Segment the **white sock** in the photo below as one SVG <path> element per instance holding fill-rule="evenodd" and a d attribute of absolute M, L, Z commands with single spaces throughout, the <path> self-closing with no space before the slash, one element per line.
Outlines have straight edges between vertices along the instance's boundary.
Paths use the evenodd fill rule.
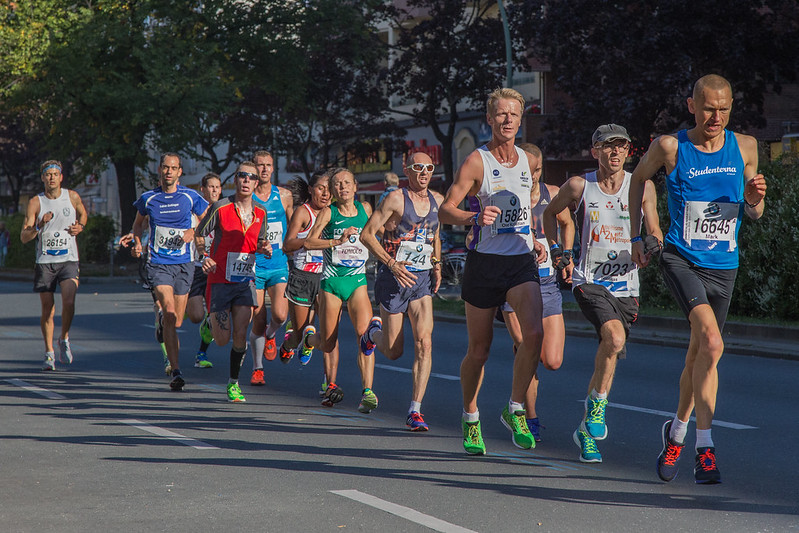
<path fill-rule="evenodd" d="M 421 412 L 421 402 L 419 402 L 411 401 L 408 413 L 414 412 Z"/>
<path fill-rule="evenodd" d="M 271 339 L 275 337 L 278 330 L 282 327 L 283 323 L 275 325 L 275 322 L 270 320 L 270 322 L 266 330 L 265 334 L 266 338 Z"/>
<path fill-rule="evenodd" d="M 702 430 L 697 428 L 696 433 L 696 449 L 710 447 L 715 447 L 711 437 L 711 429 Z"/>
<path fill-rule="evenodd" d="M 265 343 L 265 336 L 257 336 L 252 332 L 249 333 L 249 342 L 253 358 L 253 369 L 263 369 L 263 354 Z"/>
<path fill-rule="evenodd" d="M 677 443 L 684 443 L 687 433 L 688 422 L 684 422 L 680 420 L 675 416 L 672 422 L 672 425 L 670 431 L 670 435 L 671 440 Z"/>
<path fill-rule="evenodd" d="M 525 409 L 524 408 L 523 404 L 518 403 L 511 400 L 509 400 L 508 405 L 508 407 L 509 413 L 513 414 L 517 411 L 522 411 Z"/>
<path fill-rule="evenodd" d="M 595 390 L 597 389 L 592 389 L 591 396 L 595 399 L 604 399 L 606 400 L 608 396 L 608 392 L 603 393 L 599 393 Z"/>
<path fill-rule="evenodd" d="M 464 421 L 468 423 L 475 423 L 479 421 L 479 410 L 478 410 L 473 413 L 467 413 L 464 409 L 462 416 L 463 421 Z"/>

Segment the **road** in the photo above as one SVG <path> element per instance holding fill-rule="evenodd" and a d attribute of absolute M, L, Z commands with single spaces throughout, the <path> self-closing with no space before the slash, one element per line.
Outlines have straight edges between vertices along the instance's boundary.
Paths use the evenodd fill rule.
<path fill-rule="evenodd" d="M 359 385 L 352 328 L 344 318 L 340 385 L 346 393 L 344 401 L 331 409 L 320 406 L 321 358 L 318 352 L 307 367 L 266 362 L 267 387 L 254 388 L 247 384 L 252 360 L 246 359 L 241 377 L 247 404 L 228 404 L 224 390 L 229 348 L 211 347 L 209 356 L 216 366 L 208 371 L 191 367 L 198 337 L 195 326 L 185 322 L 181 332 L 186 391 L 170 392 L 153 333 L 150 297 L 129 281 L 82 285 L 72 335 L 75 364 L 51 373 L 41 372 L 42 346 L 38 322 L 39 304 L 28 283 L 0 280 L 0 528 L 4 531 L 183 531 L 254 530 L 274 532 L 377 531 L 513 532 L 524 531 L 799 531 L 798 455 L 790 447 L 799 437 L 792 408 L 798 362 L 729 355 L 722 360 L 715 440 L 723 485 L 698 487 L 693 481 L 693 423 L 680 475 L 670 485 L 658 481 L 653 467 L 660 448 L 659 427 L 676 405 L 676 386 L 684 354 L 680 349 L 630 344 L 628 358 L 619 365 L 608 411 L 609 438 L 599 443 L 604 463 L 582 464 L 571 436 L 582 414 L 581 403 L 592 368 L 595 340 L 568 337 L 565 362 L 558 372 L 542 371 L 539 407 L 544 441 L 532 452 L 515 448 L 498 416 L 509 395 L 511 352 L 506 332 L 498 327 L 479 404 L 488 453 L 485 457 L 467 457 L 461 447 L 459 366 L 467 341 L 464 324 L 439 321 L 434 334 L 434 371 L 422 409 L 432 431 L 412 434 L 403 426 L 411 388 L 411 353 L 393 363 L 378 355 L 375 386 L 381 406 L 369 416 L 358 413 Z"/>

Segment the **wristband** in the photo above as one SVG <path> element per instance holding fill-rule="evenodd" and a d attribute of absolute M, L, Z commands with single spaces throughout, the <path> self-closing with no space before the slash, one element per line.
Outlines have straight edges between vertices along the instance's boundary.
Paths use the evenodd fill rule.
<path fill-rule="evenodd" d="M 751 204 L 744 198 L 744 202 L 746 206 L 750 208 L 754 208 L 758 206 L 761 203 L 762 199 L 762 198 L 755 203 L 756 204 Z"/>
<path fill-rule="evenodd" d="M 560 248 L 559 244 L 557 243 L 553 243 L 555 244 L 550 245 L 550 251 L 554 251 L 556 249 Z"/>
<path fill-rule="evenodd" d="M 479 217 L 479 213 L 475 213 L 471 218 L 472 225 L 480 226 L 478 221 Z"/>
<path fill-rule="evenodd" d="M 437 258 L 435 256 L 431 256 L 430 261 L 433 266 L 435 266 L 441 263 L 441 261 Z"/>
<path fill-rule="evenodd" d="M 633 236 L 630 240 L 630 244 L 642 241 L 642 237 L 639 235 L 634 237 Z"/>

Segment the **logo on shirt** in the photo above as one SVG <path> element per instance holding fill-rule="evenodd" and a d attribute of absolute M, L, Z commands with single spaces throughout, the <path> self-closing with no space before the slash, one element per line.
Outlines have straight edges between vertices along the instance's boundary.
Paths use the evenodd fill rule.
<path fill-rule="evenodd" d="M 591 236 L 591 241 L 598 242 L 602 241 L 614 244 L 615 243 L 629 243 L 629 237 L 626 237 L 624 228 L 620 226 L 598 225 L 592 229 Z"/>
<path fill-rule="evenodd" d="M 589 202 L 588 208 L 595 209 L 599 208 L 599 203 L 597 202 Z"/>
<path fill-rule="evenodd" d="M 614 207 L 613 202 L 609 201 L 606 204 L 605 208 L 608 209 L 613 209 Z"/>
<path fill-rule="evenodd" d="M 500 171 L 498 169 L 494 169 L 493 172 L 493 176 L 498 176 L 500 175 Z"/>
<path fill-rule="evenodd" d="M 714 167 L 710 167 L 706 166 L 705 168 L 701 169 L 692 168 L 688 169 L 686 174 L 689 180 L 694 178 L 694 177 L 712 174 L 723 174 L 730 175 L 734 176 L 738 174 L 738 169 L 734 166 L 721 167 L 721 166 Z"/>
<path fill-rule="evenodd" d="M 65 207 L 62 211 L 63 215 L 65 216 L 69 216 L 71 212 L 71 210 L 69 207 Z"/>
<path fill-rule="evenodd" d="M 591 222 L 598 222 L 600 217 L 599 211 L 591 210 L 593 211 L 589 211 L 589 218 Z"/>

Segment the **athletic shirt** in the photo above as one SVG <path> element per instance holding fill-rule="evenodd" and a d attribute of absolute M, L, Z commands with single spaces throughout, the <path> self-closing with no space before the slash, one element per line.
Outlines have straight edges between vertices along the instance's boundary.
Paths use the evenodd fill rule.
<path fill-rule="evenodd" d="M 283 249 L 283 241 L 287 227 L 287 218 L 285 209 L 281 201 L 279 188 L 273 184 L 269 195 L 265 202 L 254 194 L 252 197 L 253 201 L 265 210 L 267 218 L 269 222 L 268 239 L 272 247 L 272 253 L 271 257 L 261 254 L 256 254 L 256 266 L 257 270 L 285 270 L 287 267 L 287 259 Z"/>
<path fill-rule="evenodd" d="M 591 172 L 585 175 L 585 187 L 577 209 L 578 226 L 580 230 L 581 254 L 580 262 L 573 271 L 573 286 L 589 283 L 604 285 L 615 297 L 637 297 L 639 293 L 639 282 L 637 268 L 631 257 L 629 203 L 629 188 L 631 177 L 630 172 L 625 172 L 622 185 L 616 194 L 607 194 L 601 190 L 597 182 L 597 172 Z"/>
<path fill-rule="evenodd" d="M 398 261 L 406 261 L 412 263 L 405 266 L 408 271 L 417 271 L 428 270 L 432 268 L 431 258 L 433 253 L 433 243 L 439 225 L 438 216 L 438 204 L 429 189 L 427 193 L 430 208 L 428 213 L 424 216 L 419 216 L 407 189 L 403 188 L 404 205 L 402 217 L 393 231 L 385 231 L 382 240 L 382 246 L 390 255 Z"/>
<path fill-rule="evenodd" d="M 539 181 L 538 185 L 540 193 L 538 201 L 532 209 L 532 218 L 536 235 L 536 239 L 543 245 L 546 250 L 550 250 L 543 228 L 543 214 L 551 200 L 551 196 L 547 187 L 544 183 Z M 555 271 L 553 267 L 550 254 L 548 252 L 545 262 L 539 264 L 539 276 L 541 285 L 552 283 L 556 281 Z"/>
<path fill-rule="evenodd" d="M 77 222 L 77 213 L 70 199 L 69 190 L 62 187 L 60 196 L 55 199 L 50 199 L 43 193 L 38 194 L 40 209 L 37 218 L 37 224 L 41 229 L 36 242 L 36 263 L 43 264 L 59 263 L 79 260 L 76 238 L 68 233 L 68 227 Z M 53 218 L 45 225 L 41 225 L 42 217 L 49 212 L 53 212 Z"/>
<path fill-rule="evenodd" d="M 303 271 L 315 273 L 321 273 L 323 269 L 323 265 L 324 257 L 323 250 L 307 250 L 304 246 L 294 252 L 293 259 L 294 267 Z M 315 223 L 317 216 L 307 202 L 301 206 L 308 211 L 310 221 L 306 229 L 297 233 L 297 239 L 306 239 L 311 229 Z"/>
<path fill-rule="evenodd" d="M 357 215 L 350 217 L 342 216 L 337 204 L 330 204 L 331 216 L 330 222 L 323 229 L 321 238 L 339 240 L 345 229 L 352 227 L 358 228 L 358 234 L 350 236 L 348 243 L 338 244 L 332 248 L 324 249 L 324 256 L 323 279 L 338 277 L 353 276 L 365 274 L 365 265 L 369 255 L 368 249 L 360 241 L 359 236 L 368 219 L 362 204 L 357 200 L 353 203 L 357 209 Z"/>
<path fill-rule="evenodd" d="M 255 254 L 259 240 L 265 240 L 267 233 L 266 212 L 253 202 L 253 218 L 248 227 L 244 224 L 234 203 L 235 196 L 231 196 L 215 202 L 197 228 L 197 234 L 205 238 L 213 233 L 214 237 L 210 249 L 210 256 L 217 265 L 216 270 L 208 273 L 208 283 L 234 283 L 247 282 L 255 278 Z"/>
<path fill-rule="evenodd" d="M 681 255 L 696 265 L 708 269 L 736 269 L 739 263 L 737 239 L 743 213 L 744 194 L 743 159 L 734 133 L 725 129 L 725 145 L 716 152 L 708 153 L 698 150 L 689 139 L 685 129 L 678 133 L 678 155 L 676 168 L 667 176 L 668 202 L 671 224 L 665 240 L 675 246 Z"/>
<path fill-rule="evenodd" d="M 200 253 L 196 247 L 193 239 L 190 243 L 191 253 L 196 267 L 201 267 L 204 256 Z M 213 231 L 211 234 L 204 238 L 206 254 L 210 250 L 211 244 L 213 240 Z M 193 221 L 191 226 L 196 229 L 199 224 L 200 220 L 196 215 L 192 216 Z"/>
<path fill-rule="evenodd" d="M 193 262 L 191 245 L 182 241 L 185 230 L 192 228 L 192 214 L 201 216 L 209 206 L 208 202 L 194 190 L 178 184 L 176 191 L 172 193 L 165 193 L 160 186 L 143 194 L 133 204 L 141 215 L 149 217 L 149 241 L 148 245 L 149 253 L 148 261 L 155 264 L 181 264 Z"/>
<path fill-rule="evenodd" d="M 484 145 L 477 150 L 482 159 L 484 171 L 482 183 L 476 196 L 468 196 L 469 210 L 477 214 L 489 205 L 498 206 L 502 211 L 493 225 L 481 227 L 475 224 L 472 228 L 472 239 L 468 247 L 482 253 L 504 255 L 519 255 L 529 253 L 534 249 L 532 232 L 530 227 L 531 221 L 530 192 L 532 181 L 526 153 L 517 147 L 518 162 L 511 168 L 503 167 Z"/>

